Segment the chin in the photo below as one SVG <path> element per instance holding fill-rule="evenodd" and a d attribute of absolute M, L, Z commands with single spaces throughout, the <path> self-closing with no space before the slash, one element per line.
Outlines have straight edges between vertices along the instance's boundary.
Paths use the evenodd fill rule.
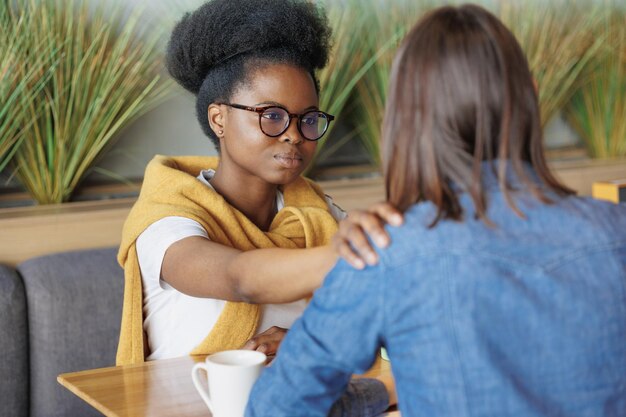
<path fill-rule="evenodd" d="M 301 171 L 297 172 L 286 172 L 278 173 L 271 178 L 267 178 L 268 182 L 277 185 L 287 185 L 297 180 L 303 172 Z"/>

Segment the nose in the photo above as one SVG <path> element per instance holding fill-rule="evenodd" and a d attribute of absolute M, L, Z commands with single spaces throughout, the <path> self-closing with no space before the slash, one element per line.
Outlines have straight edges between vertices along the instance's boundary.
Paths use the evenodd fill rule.
<path fill-rule="evenodd" d="M 295 145 L 302 143 L 304 140 L 297 126 L 298 122 L 298 118 L 294 115 L 295 116 L 291 116 L 289 125 L 287 129 L 278 139 L 280 142 L 291 143 Z"/>

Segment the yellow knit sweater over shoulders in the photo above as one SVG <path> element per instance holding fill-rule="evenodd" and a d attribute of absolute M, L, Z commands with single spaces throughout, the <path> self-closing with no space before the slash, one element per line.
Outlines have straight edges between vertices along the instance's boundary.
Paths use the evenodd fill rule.
<path fill-rule="evenodd" d="M 312 182 L 301 177 L 283 188 L 285 206 L 275 217 L 268 232 L 262 231 L 237 209 L 231 206 L 215 191 L 198 180 L 197 175 L 204 169 L 216 169 L 219 161 L 217 157 L 176 157 L 156 156 L 147 166 L 141 192 L 124 225 L 118 259 L 125 272 L 125 282 L 122 321 L 117 356 L 117 365 L 144 362 L 146 351 L 143 329 L 143 296 L 141 278 L 135 244 L 138 237 L 149 225 L 167 216 L 180 216 L 194 220 L 201 224 L 212 241 L 245 251 L 260 248 L 297 248 L 312 247 L 327 244 L 337 229 L 336 221 L 330 213 L 321 189 Z M 251 304 L 234 302 L 227 302 L 216 324 L 200 345 L 189 354 L 208 354 L 222 350 L 239 348 L 255 334 L 260 315 L 260 306 Z"/>

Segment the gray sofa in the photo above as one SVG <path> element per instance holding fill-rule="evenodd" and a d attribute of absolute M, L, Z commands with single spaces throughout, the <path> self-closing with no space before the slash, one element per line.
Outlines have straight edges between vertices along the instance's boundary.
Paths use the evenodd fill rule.
<path fill-rule="evenodd" d="M 57 374 L 114 365 L 121 317 L 123 289 L 123 271 L 115 260 L 116 248 L 102 249 L 55 254 L 27 260 L 14 269 L 0 265 L 0 416 L 14 417 L 31 416 L 88 416 L 100 414 L 56 382 Z"/>

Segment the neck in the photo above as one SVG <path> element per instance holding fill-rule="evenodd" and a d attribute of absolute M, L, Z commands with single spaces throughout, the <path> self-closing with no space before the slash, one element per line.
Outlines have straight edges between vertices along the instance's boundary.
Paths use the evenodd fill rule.
<path fill-rule="evenodd" d="M 236 208 L 240 211 L 258 227 L 262 230 L 267 231 L 277 211 L 276 202 L 277 191 L 278 187 L 274 184 L 270 184 L 256 177 L 243 178 L 229 174 L 225 168 L 220 165 L 210 182 L 216 191 L 232 206 Z"/>

